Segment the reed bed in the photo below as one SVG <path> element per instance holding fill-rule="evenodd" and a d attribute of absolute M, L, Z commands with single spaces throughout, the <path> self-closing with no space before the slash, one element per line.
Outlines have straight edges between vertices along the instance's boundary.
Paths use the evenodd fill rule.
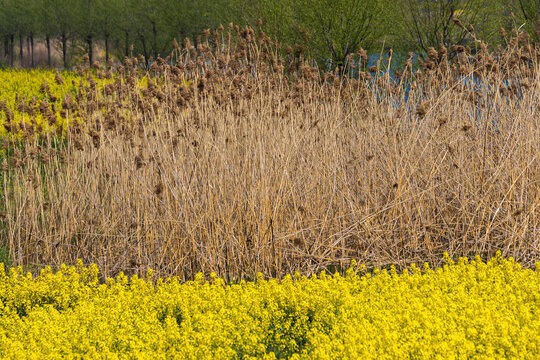
<path fill-rule="evenodd" d="M 170 57 L 154 59 L 148 69 L 140 58 L 125 58 L 123 65 L 84 64 L 79 73 L 88 80 L 68 102 L 62 102 L 63 116 L 72 120 L 59 137 L 48 134 L 26 137 L 22 145 L 6 136 L 3 143 L 0 244 L 5 248 L 13 265 L 25 265 L 30 269 L 76 263 L 76 258 L 98 266 L 105 277 L 123 273 L 143 275 L 151 267 L 158 277 L 176 275 L 185 280 L 211 271 L 230 281 L 253 277 L 258 272 L 277 278 L 298 271 L 309 276 L 323 269 L 335 270 L 348 267 L 353 258 L 369 267 L 428 262 L 439 267 L 444 251 L 454 258 L 476 254 L 487 260 L 499 250 L 505 258 L 511 256 L 526 267 L 532 267 L 540 255 L 540 47 L 521 32 L 507 35 L 508 47 L 491 50 L 481 41 L 475 50 L 461 46 L 431 49 L 418 71 L 412 69 L 412 56 L 393 77 L 386 65 L 392 63 L 392 52 L 375 66 L 368 66 L 366 54 L 361 48 L 342 69 L 322 74 L 302 53 L 302 47 L 283 48 L 260 31 L 232 27 L 204 33 L 196 44 L 175 45 Z M 107 76 L 115 79 L 102 87 L 96 86 L 97 79 Z"/>

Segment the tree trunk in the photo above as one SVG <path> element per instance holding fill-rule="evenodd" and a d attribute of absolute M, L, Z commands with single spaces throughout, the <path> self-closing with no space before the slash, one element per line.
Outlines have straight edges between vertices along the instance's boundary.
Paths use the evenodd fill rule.
<path fill-rule="evenodd" d="M 129 34 L 128 30 L 125 30 L 125 57 L 128 57 L 129 55 Z"/>
<path fill-rule="evenodd" d="M 141 34 L 140 37 L 141 43 L 143 47 L 143 51 L 145 58 L 145 65 L 148 66 L 148 63 L 149 61 L 147 49 L 146 42 L 144 35 Z"/>
<path fill-rule="evenodd" d="M 6 58 L 9 54 L 9 38 L 6 34 L 4 37 L 4 55 Z"/>
<path fill-rule="evenodd" d="M 105 61 L 107 62 L 109 59 L 109 34 L 106 34 L 105 37 Z"/>
<path fill-rule="evenodd" d="M 66 69 L 68 68 L 67 59 L 67 36 L 64 31 L 63 33 L 62 31 L 61 38 L 62 45 L 63 59 L 63 63 L 64 69 Z"/>
<path fill-rule="evenodd" d="M 23 53 L 24 46 L 23 45 L 23 36 L 21 35 L 19 35 L 19 39 L 20 55 L 20 65 L 22 68 L 24 64 L 23 63 L 24 58 Z"/>
<path fill-rule="evenodd" d="M 153 42 L 154 58 L 156 59 L 158 58 L 157 39 L 157 29 L 156 24 L 157 23 L 153 22 L 152 23 Z"/>
<path fill-rule="evenodd" d="M 88 36 L 86 40 L 88 49 L 88 52 L 90 65 L 91 67 L 93 63 L 93 41 L 92 36 Z"/>
<path fill-rule="evenodd" d="M 34 58 L 34 37 L 32 34 L 30 37 L 30 42 L 31 60 L 31 65 L 33 69 L 35 65 Z"/>
<path fill-rule="evenodd" d="M 14 65 L 14 34 L 11 34 L 10 37 L 10 66 L 13 67 Z"/>
<path fill-rule="evenodd" d="M 51 51 L 50 40 L 50 36 L 48 35 L 46 35 L 46 41 L 47 53 L 47 57 L 48 67 L 50 68 L 52 67 L 51 60 Z"/>

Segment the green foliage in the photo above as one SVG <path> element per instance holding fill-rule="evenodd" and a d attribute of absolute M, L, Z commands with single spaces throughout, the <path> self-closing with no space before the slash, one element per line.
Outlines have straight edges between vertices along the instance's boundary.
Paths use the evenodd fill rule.
<path fill-rule="evenodd" d="M 263 22 L 262 28 L 270 36 L 288 44 L 305 46 L 309 55 L 314 58 L 321 67 L 326 69 L 343 68 L 347 55 L 358 51 L 360 47 L 371 49 L 375 48 L 378 42 L 386 37 L 386 30 L 391 14 L 388 10 L 392 7 L 393 2 L 382 0 L 300 0 L 296 1 L 284 0 L 265 0 L 251 3 L 246 1 L 243 5 L 250 9 L 246 13 L 251 14 L 241 19 L 247 23 L 255 25 L 260 17 Z"/>
<path fill-rule="evenodd" d="M 464 44 L 466 40 L 470 40 L 468 27 L 479 22 L 482 17 L 481 9 L 486 6 L 486 0 L 443 0 L 427 1 L 403 0 L 401 10 L 408 40 L 414 49 L 427 53 L 429 47 L 437 47 L 441 44 L 448 46 L 454 44 Z"/>
<path fill-rule="evenodd" d="M 4 246 L 0 246 L 0 263 L 2 263 L 6 266 L 8 267 L 12 266 L 12 259 L 8 248 Z M 1 228 L 0 231 L 2 231 Z"/>
<path fill-rule="evenodd" d="M 540 0 L 512 0 L 511 3 L 512 9 L 517 19 L 513 19 L 518 21 L 518 26 L 524 28 L 528 33 L 534 37 L 536 41 L 540 40 Z"/>
<path fill-rule="evenodd" d="M 310 51 L 320 65 L 325 65 L 326 59 L 330 59 L 330 63 L 326 67 L 333 68 L 337 67 L 342 68 L 345 64 L 347 55 L 355 52 L 361 47 L 371 48 L 374 42 L 381 34 L 382 29 L 377 26 L 381 10 L 382 0 L 349 0 L 345 1 L 333 0 L 298 0 L 296 4 L 295 13 L 297 17 L 299 28 L 305 29 Z"/>
<path fill-rule="evenodd" d="M 187 37 L 194 39 L 205 29 L 211 29 L 232 22 L 240 26 L 257 24 L 259 19 L 263 20 L 262 29 L 269 36 L 287 44 L 305 46 L 308 54 L 325 68 L 342 67 L 348 54 L 354 53 L 361 47 L 371 52 L 378 51 L 383 47 L 392 48 L 399 53 L 415 50 L 426 53 L 429 47 L 457 44 L 472 44 L 477 37 L 494 45 L 504 41 L 498 33 L 499 26 L 524 29 L 537 40 L 536 22 L 540 16 L 540 0 L 437 0 L 429 1 L 407 0 L 218 0 L 44 0 L 0 0 L 0 37 L 4 42 L 4 62 L 10 57 L 13 64 L 14 43 L 21 42 L 28 37 L 40 41 L 56 39 L 60 41 L 59 52 L 64 53 L 64 66 L 69 66 L 71 57 L 78 51 L 89 52 L 92 59 L 92 46 L 97 42 L 105 45 L 107 57 L 112 56 L 121 59 L 125 56 L 144 54 L 147 59 L 158 55 L 167 56 L 172 49 L 171 44 L 174 38 L 180 43 Z M 463 26 L 454 23 L 455 18 L 459 19 Z M 468 31 L 469 25 L 474 25 L 474 31 Z M 511 11 L 516 15 L 510 19 Z"/>

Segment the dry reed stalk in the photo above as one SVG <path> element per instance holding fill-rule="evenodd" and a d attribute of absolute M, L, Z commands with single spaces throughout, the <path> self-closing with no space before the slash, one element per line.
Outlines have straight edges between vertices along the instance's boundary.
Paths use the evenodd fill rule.
<path fill-rule="evenodd" d="M 29 159 L 26 166 L 7 167 L 5 173 L 2 242 L 8 245 L 15 263 L 46 265 L 73 264 L 77 258 L 97 263 L 107 277 L 123 272 L 143 274 L 149 266 L 160 276 L 176 275 L 189 280 L 197 272 L 215 272 L 232 280 L 252 277 L 258 272 L 279 277 L 297 270 L 309 274 L 329 266 L 345 266 L 353 259 L 375 266 L 429 261 L 437 265 L 444 250 L 452 256 L 478 254 L 487 258 L 499 250 L 528 266 L 533 266 L 540 253 L 540 170 L 539 81 L 538 48 L 513 43 L 496 58 L 486 51 L 474 58 L 459 56 L 446 62 L 446 51 L 430 51 L 432 65 L 424 67 L 422 75 L 405 68 L 414 85 L 406 96 L 404 89 L 383 75 L 373 83 L 367 77 L 359 80 L 320 74 L 303 61 L 289 66 L 293 73 L 271 70 L 295 59 L 292 53 L 276 60 L 270 41 L 248 29 L 238 30 L 230 48 L 219 42 L 210 54 L 208 49 L 179 51 L 179 62 L 175 67 L 158 58 L 149 73 L 140 74 L 132 61 L 126 61 L 117 83 L 101 92 L 95 86 L 81 89 L 86 96 L 64 102 L 69 111 L 77 108 L 85 123 L 71 128 L 65 148 L 52 156 L 45 167 L 39 158 Z M 466 82 L 461 76 L 475 73 L 480 83 Z M 140 76 L 151 76 L 147 86 L 136 85 Z M 512 85 L 504 96 L 499 89 L 507 80 Z"/>

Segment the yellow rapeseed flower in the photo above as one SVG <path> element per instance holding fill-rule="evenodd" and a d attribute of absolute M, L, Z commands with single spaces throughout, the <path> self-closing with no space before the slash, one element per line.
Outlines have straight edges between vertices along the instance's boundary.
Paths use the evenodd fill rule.
<path fill-rule="evenodd" d="M 258 275 L 256 281 L 228 285 L 213 273 L 207 281 L 201 273 L 192 281 L 182 284 L 177 278 L 159 279 L 154 285 L 152 271 L 145 278 L 118 276 L 100 284 L 96 265 L 84 267 L 80 261 L 74 268 L 64 266 L 55 274 L 47 267 L 36 278 L 19 268 L 6 270 L 0 265 L 0 357 L 7 359 L 34 358 L 241 359 L 402 359 L 406 358 L 423 359 L 536 359 L 540 357 L 540 274 L 539 270 L 523 269 L 511 259 L 503 259 L 499 254 L 487 263 L 479 259 L 452 261 L 446 256 L 444 267 L 433 270 L 426 264 L 421 268 L 412 265 L 400 274 L 393 268 L 379 271 L 374 276 L 355 264 L 342 276 L 323 273 L 309 278 L 298 275 L 285 277 L 281 282 Z"/>

